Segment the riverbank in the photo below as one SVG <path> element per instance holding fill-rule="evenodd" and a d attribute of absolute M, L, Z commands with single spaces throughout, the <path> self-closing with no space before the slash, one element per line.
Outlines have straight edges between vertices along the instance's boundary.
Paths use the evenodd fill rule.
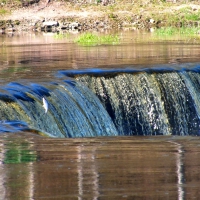
<path fill-rule="evenodd" d="M 161 4 L 145 3 L 138 4 L 132 3 L 116 2 L 111 4 L 105 5 L 101 3 L 97 4 L 89 4 L 73 3 L 57 1 L 52 1 L 45 5 L 40 3 L 34 4 L 24 7 L 13 7 L 4 5 L 1 7 L 0 18 L 0 33 L 18 33 L 26 31 L 35 31 L 39 32 L 43 31 L 47 32 L 78 31 L 94 31 L 92 30 L 103 31 L 113 29 L 119 29 L 127 27 L 130 27 L 138 29 L 150 29 L 158 27 L 173 26 L 177 27 L 188 26 L 199 26 L 200 14 L 200 3 L 195 1 L 191 4 L 175 3 L 159 3 Z"/>

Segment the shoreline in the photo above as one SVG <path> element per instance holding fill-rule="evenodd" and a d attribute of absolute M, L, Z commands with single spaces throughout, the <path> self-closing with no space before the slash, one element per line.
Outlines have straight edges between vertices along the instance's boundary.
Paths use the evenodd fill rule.
<path fill-rule="evenodd" d="M 0 15 L 0 34 L 8 34 L 34 31 L 37 32 L 54 32 L 77 31 L 103 31 L 115 29 L 121 29 L 126 27 L 145 30 L 150 30 L 153 28 L 157 28 L 169 26 L 179 27 L 186 26 L 200 26 L 200 22 L 196 19 L 186 20 L 178 20 L 166 18 L 171 12 L 175 16 L 177 12 L 182 13 L 183 17 L 187 10 L 192 15 L 200 13 L 200 5 L 196 4 L 166 4 L 165 8 L 158 9 L 154 12 L 153 8 L 146 9 L 142 7 L 136 11 L 137 6 L 134 10 L 119 10 L 115 9 L 111 11 L 112 6 L 93 5 L 89 5 L 82 8 L 78 5 L 73 5 L 69 3 L 61 2 L 51 2 L 41 9 L 41 5 L 38 4 L 15 9 L 11 9 L 10 13 L 4 15 Z"/>

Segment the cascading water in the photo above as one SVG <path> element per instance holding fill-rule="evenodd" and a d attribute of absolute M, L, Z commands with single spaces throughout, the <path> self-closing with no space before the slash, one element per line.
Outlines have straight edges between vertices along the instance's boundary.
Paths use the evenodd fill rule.
<path fill-rule="evenodd" d="M 31 130 L 41 131 L 41 134 L 53 137 L 84 137 L 103 136 L 126 135 L 199 135 L 200 121 L 200 104 L 199 100 L 200 88 L 200 76 L 199 69 L 187 70 L 144 70 L 138 71 L 125 69 L 109 70 L 60 71 L 58 75 L 66 75 L 68 80 L 37 84 L 35 83 L 10 83 L 0 89 L 0 124 L 1 132 Z M 42 98 L 45 98 L 48 104 L 48 110 L 46 114 L 43 105 Z"/>
<path fill-rule="evenodd" d="M 77 82 L 70 80 L 65 81 L 61 81 L 43 84 L 30 84 L 28 85 L 16 83 L 10 83 L 1 89 L 0 102 L 0 111 L 1 127 L 2 131 L 11 130 L 15 127 L 19 130 L 24 130 L 28 128 L 42 131 L 46 135 L 54 137 L 86 137 L 95 136 L 118 135 L 114 125 L 109 116 L 96 96 L 85 86 Z M 45 98 L 49 108 L 46 114 L 42 106 L 42 98 Z"/>
<path fill-rule="evenodd" d="M 102 103 L 112 119 L 118 131 L 119 135 L 195 135 L 199 135 L 200 121 L 200 104 L 199 100 L 200 88 L 200 75 L 198 69 L 188 70 L 181 70 L 177 71 L 173 70 L 148 70 L 138 71 L 124 70 L 97 71 L 81 72 L 79 73 L 71 71 L 59 72 L 68 76 L 74 77 L 77 81 L 81 82 L 95 93 Z"/>

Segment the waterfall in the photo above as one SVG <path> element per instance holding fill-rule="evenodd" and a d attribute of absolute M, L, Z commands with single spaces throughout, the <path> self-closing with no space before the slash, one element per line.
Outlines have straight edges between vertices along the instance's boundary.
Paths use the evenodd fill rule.
<path fill-rule="evenodd" d="M 41 131 L 52 137 L 91 137 L 96 136 L 117 135 L 117 131 L 111 119 L 96 96 L 86 87 L 78 82 L 69 79 L 67 80 L 40 84 L 32 83 L 27 84 L 21 83 L 10 83 L 0 89 L 0 129 L 4 131 L 9 127 L 10 131 L 13 127 L 17 127 L 17 130 L 33 129 Z M 48 104 L 48 110 L 46 114 L 43 105 L 42 98 L 45 98 Z"/>
<path fill-rule="evenodd" d="M 165 70 L 161 69 L 157 70 L 146 70 L 134 71 L 128 70 L 126 73 L 124 69 L 123 70 L 99 71 L 94 70 L 86 73 L 82 72 L 79 75 L 77 72 L 69 71 L 61 72 L 61 73 L 74 78 L 85 85 L 95 93 L 112 119 L 118 131 L 118 135 L 199 135 L 200 119 L 199 121 L 200 111 L 199 95 L 200 93 L 200 77 L 199 70 Z"/>
<path fill-rule="evenodd" d="M 60 71 L 58 74 L 65 78 L 55 78 L 55 82 L 33 83 L 19 82 L 21 83 L 12 82 L 4 86 L 0 87 L 0 132 L 5 132 L 30 131 L 43 135 L 54 137 L 84 137 L 105 136 L 128 135 L 200 135 L 200 102 L 199 98 L 200 92 L 200 76 L 199 69 L 183 69 L 179 70 L 165 69 L 161 69 L 129 70 L 123 69 L 99 70 L 68 71 Z M 47 114 L 43 106 L 43 97 L 46 101 L 48 106 Z"/>

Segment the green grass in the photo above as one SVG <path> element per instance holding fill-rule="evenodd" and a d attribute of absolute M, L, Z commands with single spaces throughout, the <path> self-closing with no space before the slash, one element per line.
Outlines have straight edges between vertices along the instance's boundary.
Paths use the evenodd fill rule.
<path fill-rule="evenodd" d="M 99 35 L 91 33 L 84 33 L 80 35 L 74 40 L 74 42 L 80 44 L 78 45 L 88 46 L 92 46 L 106 44 L 119 44 L 120 40 L 118 36 L 118 35 L 115 34 L 115 35 L 110 34 L 106 35 L 99 36 Z"/>
<path fill-rule="evenodd" d="M 191 36 L 198 36 L 199 32 L 200 32 L 200 28 L 196 27 L 184 27 L 180 28 L 168 27 L 163 27 L 159 29 L 156 29 L 154 33 L 154 34 L 158 36 L 172 36 L 176 35 Z"/>
<path fill-rule="evenodd" d="M 194 44 L 200 43 L 200 38 L 199 31 L 200 33 L 200 28 L 196 27 L 184 27 L 180 28 L 170 27 L 163 27 L 154 31 L 152 36 L 152 40 L 157 41 L 179 41 L 179 42 L 181 41 L 185 43 L 196 43 Z"/>
<path fill-rule="evenodd" d="M 4 15 L 8 13 L 8 11 L 2 8 L 0 8 L 0 15 Z"/>
<path fill-rule="evenodd" d="M 186 20 L 191 21 L 199 21 L 200 17 L 200 12 L 198 11 L 195 12 L 191 10 L 191 7 L 185 7 L 181 9 L 180 8 L 179 13 L 180 17 Z"/>

